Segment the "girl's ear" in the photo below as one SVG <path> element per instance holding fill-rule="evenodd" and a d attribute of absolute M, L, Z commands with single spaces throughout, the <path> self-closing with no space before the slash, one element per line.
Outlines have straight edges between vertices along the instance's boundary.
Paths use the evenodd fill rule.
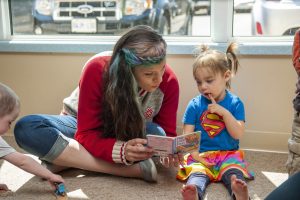
<path fill-rule="evenodd" d="M 224 74 L 224 78 L 226 81 L 227 82 L 231 79 L 231 75 L 232 75 L 230 70 L 227 70 Z"/>

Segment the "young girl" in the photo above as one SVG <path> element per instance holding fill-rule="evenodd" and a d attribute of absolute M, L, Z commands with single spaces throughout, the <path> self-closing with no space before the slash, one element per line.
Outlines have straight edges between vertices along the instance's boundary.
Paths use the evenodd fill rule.
<path fill-rule="evenodd" d="M 5 134 L 9 129 L 12 122 L 16 119 L 19 114 L 20 108 L 20 104 L 19 99 L 15 92 L 7 86 L 1 83 L 0 82 L 0 158 L 5 160 L 18 167 L 28 172 L 46 179 L 49 181 L 53 188 L 55 188 L 55 184 L 64 182 L 61 176 L 54 174 L 47 169 L 42 166 L 32 158 L 23 154 L 18 152 L 5 142 L 5 141 L 1 136 Z M 6 184 L 0 184 L 0 192 L 9 190 Z"/>
<path fill-rule="evenodd" d="M 244 132 L 244 123 L 245 119 L 244 106 L 241 100 L 235 95 L 229 91 L 231 76 L 236 73 L 238 66 L 238 61 L 235 53 L 236 43 L 231 43 L 228 47 L 226 53 L 215 50 L 211 50 L 206 46 L 202 46 L 200 54 L 196 59 L 193 66 L 193 73 L 200 95 L 191 100 L 186 109 L 183 119 L 184 124 L 183 129 L 184 133 L 196 131 L 201 131 L 201 139 L 199 152 L 193 152 L 185 156 L 185 164 L 183 168 L 179 170 L 177 178 L 181 180 L 188 179 L 186 184 L 181 191 L 184 200 L 203 199 L 206 187 L 211 182 L 222 181 L 233 198 L 240 200 L 248 199 L 248 192 L 245 178 L 253 179 L 253 175 L 247 171 L 247 165 L 244 160 L 244 152 L 239 149 L 239 140 L 242 136 Z"/>
<path fill-rule="evenodd" d="M 166 43 L 162 36 L 148 26 L 141 25 L 132 28 L 117 41 L 112 54 L 99 54 L 91 58 L 86 64 L 83 70 L 78 89 L 74 91 L 70 97 L 65 99 L 62 115 L 32 115 L 26 116 L 19 120 L 14 131 L 17 142 L 23 149 L 37 156 L 45 162 L 52 163 L 58 166 L 65 166 L 78 168 L 121 176 L 142 178 L 147 181 L 155 182 L 157 177 L 156 167 L 151 159 L 153 155 L 153 149 L 146 146 L 147 141 L 145 137 L 147 133 L 157 133 L 170 136 L 176 136 L 176 118 L 179 96 L 179 85 L 176 77 L 170 66 L 166 62 Z M 178 163 L 178 157 L 174 157 L 174 164 Z"/>

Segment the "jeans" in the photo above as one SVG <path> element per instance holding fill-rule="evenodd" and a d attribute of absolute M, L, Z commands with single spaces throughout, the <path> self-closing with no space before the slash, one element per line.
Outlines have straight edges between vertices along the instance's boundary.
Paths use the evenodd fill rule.
<path fill-rule="evenodd" d="M 284 182 L 271 192 L 265 199 L 266 200 L 299 200 L 300 198 L 300 192 L 299 188 L 300 182 L 300 172 L 297 172 L 297 173 L 291 176 Z"/>
<path fill-rule="evenodd" d="M 19 146 L 23 149 L 29 153 L 39 157 L 41 160 L 45 160 L 51 162 L 61 154 L 64 149 L 68 146 L 70 138 L 74 138 L 75 133 L 77 128 L 77 119 L 71 116 L 65 115 L 29 115 L 22 118 L 16 123 L 14 131 L 16 141 Z"/>
<path fill-rule="evenodd" d="M 42 114 L 40 115 L 29 115 L 22 118 L 17 122 L 14 129 L 14 133 L 17 144 L 23 149 L 29 153 L 39 157 L 42 160 L 46 161 L 51 162 L 57 158 L 69 144 L 70 138 L 74 138 L 76 132 L 77 126 L 77 119 L 71 116 L 67 115 L 48 115 Z M 165 131 L 157 124 L 150 122 L 146 122 L 146 133 L 149 134 L 162 135 L 166 135 Z"/>
<path fill-rule="evenodd" d="M 197 188 L 199 200 L 204 199 L 204 195 L 206 188 L 210 182 L 210 181 L 209 177 L 205 174 L 197 172 L 195 172 L 190 175 L 187 182 L 187 185 L 195 185 Z M 245 179 L 242 172 L 240 170 L 236 169 L 229 169 L 223 174 L 221 179 L 228 191 L 231 196 L 232 196 L 234 200 L 235 198 L 232 193 L 231 184 L 231 176 L 235 174 L 237 178 L 242 180 L 245 181 Z"/>
<path fill-rule="evenodd" d="M 289 149 L 288 159 L 286 165 L 289 176 L 291 176 L 296 173 L 300 171 L 300 119 L 299 112 L 295 112 L 294 114 L 294 118 L 292 127 L 292 131 L 291 138 L 289 138 L 288 143 L 288 151 Z"/>

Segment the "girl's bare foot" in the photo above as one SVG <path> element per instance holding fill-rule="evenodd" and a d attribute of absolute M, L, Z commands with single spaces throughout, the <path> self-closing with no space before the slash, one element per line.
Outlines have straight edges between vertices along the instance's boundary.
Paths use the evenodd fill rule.
<path fill-rule="evenodd" d="M 246 182 L 242 180 L 238 179 L 237 179 L 236 175 L 232 175 L 231 178 L 231 187 L 232 191 L 236 198 L 236 200 L 248 200 L 249 198 L 248 190 Z"/>
<path fill-rule="evenodd" d="M 181 192 L 183 199 L 184 200 L 198 200 L 198 194 L 197 189 L 195 185 L 183 185 L 182 190 L 181 188 Z"/>

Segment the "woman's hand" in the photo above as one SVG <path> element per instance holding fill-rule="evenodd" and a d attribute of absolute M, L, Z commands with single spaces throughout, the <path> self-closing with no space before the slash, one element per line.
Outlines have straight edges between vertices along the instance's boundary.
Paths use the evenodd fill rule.
<path fill-rule="evenodd" d="M 172 167 L 178 167 L 180 165 L 184 166 L 183 165 L 183 161 L 184 159 L 182 154 L 181 153 L 177 153 L 179 154 L 170 155 L 166 157 L 161 157 L 160 160 L 161 164 L 165 167 L 167 168 Z"/>
<path fill-rule="evenodd" d="M 125 149 L 125 157 L 127 161 L 133 162 L 138 161 L 145 160 L 152 157 L 154 152 L 152 148 L 150 147 L 144 146 L 147 144 L 147 140 L 145 139 L 137 138 L 128 141 L 124 149 Z"/>

